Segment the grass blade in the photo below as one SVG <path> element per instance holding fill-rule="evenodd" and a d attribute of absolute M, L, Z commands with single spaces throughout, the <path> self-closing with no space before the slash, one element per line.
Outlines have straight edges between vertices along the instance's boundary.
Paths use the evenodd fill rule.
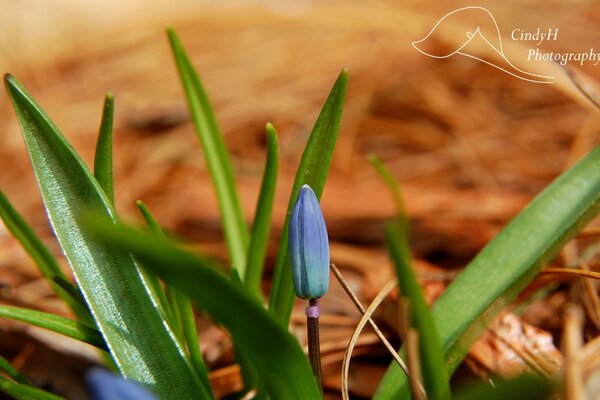
<path fill-rule="evenodd" d="M 202 85 L 199 77 L 186 54 L 175 32 L 169 28 L 168 33 L 169 40 L 188 102 L 190 114 L 201 142 L 209 171 L 211 175 L 219 204 L 224 233 L 233 266 L 238 272 L 240 277 L 244 279 L 246 275 L 246 263 L 249 238 L 248 230 L 243 217 L 235 184 L 231 163 L 218 125 L 208 98 Z"/>
<path fill-rule="evenodd" d="M 376 155 L 372 154 L 368 156 L 368 160 L 375 169 L 378 174 L 391 191 L 397 211 L 400 219 L 406 219 L 406 208 L 402 192 L 398 183 L 391 173 L 379 159 Z"/>
<path fill-rule="evenodd" d="M 191 302 L 187 294 L 181 293 L 179 290 L 177 294 L 178 298 L 179 313 L 181 318 L 181 323 L 185 340 L 187 345 L 191 360 L 196 372 L 209 392 L 211 392 L 211 388 L 209 380 L 208 370 L 204 362 L 199 340 L 194 313 Z"/>
<path fill-rule="evenodd" d="M 63 335 L 89 344 L 103 350 L 107 350 L 106 344 L 100 332 L 93 328 L 73 320 L 49 313 L 42 312 L 34 310 L 10 306 L 0 305 L 0 317 L 16 320 L 56 332 Z"/>
<path fill-rule="evenodd" d="M 0 355 L 0 370 L 7 374 L 11 378 L 17 382 L 22 384 L 29 385 L 30 383 L 27 378 L 26 378 L 14 368 L 12 364 L 7 360 Z"/>
<path fill-rule="evenodd" d="M 143 271 L 144 275 L 155 298 L 157 298 L 165 317 L 173 329 L 177 334 L 180 339 L 183 335 L 179 335 L 180 331 L 175 321 L 176 317 L 173 309 L 173 305 L 169 302 L 157 276 L 153 274 Z M 162 229 L 147 206 L 142 201 L 138 200 L 135 204 L 142 215 L 146 223 L 151 230 L 158 233 L 162 233 Z"/>
<path fill-rule="evenodd" d="M 339 75 L 324 105 L 316 122 L 304 151 L 296 176 L 289 203 L 278 251 L 274 272 L 271 294 L 269 301 L 269 309 L 287 326 L 291 313 L 294 297 L 291 274 L 291 269 L 288 251 L 289 237 L 288 239 L 289 220 L 293 206 L 302 185 L 307 184 L 312 188 L 318 198 L 321 196 L 328 173 L 331 160 L 339 131 L 345 96 L 348 84 L 348 70 L 344 69 Z"/>
<path fill-rule="evenodd" d="M 168 283 L 173 285 L 187 294 L 218 323 L 224 326 L 229 332 L 238 349 L 250 360 L 274 399 L 320 399 L 320 394 L 310 368 L 308 361 L 296 339 L 257 302 L 255 297 L 224 275 L 215 270 L 209 262 L 177 248 L 165 238 L 143 233 L 106 223 L 97 222 L 91 226 L 102 239 L 116 248 L 127 250 L 143 262 L 146 267 L 154 271 Z"/>
<path fill-rule="evenodd" d="M 248 262 L 246 270 L 246 275 L 245 284 L 251 292 L 256 292 L 258 298 L 262 298 L 262 292 L 260 287 L 268 241 L 278 170 L 278 160 L 279 156 L 277 135 L 273 126 L 269 123 L 266 127 L 267 135 L 267 152 L 266 163 L 252 229 L 251 239 L 248 252 Z"/>
<path fill-rule="evenodd" d="M 81 297 L 73 294 L 78 292 L 74 285 L 68 281 L 61 269 L 57 261 L 34 231 L 12 205 L 6 197 L 0 190 L 0 215 L 6 227 L 21 244 L 26 251 L 33 259 L 44 277 L 48 282 L 54 291 L 71 309 L 80 320 L 88 322 L 91 321 L 89 312 L 86 308 L 81 306 Z M 55 277 L 72 287 L 72 290 L 68 290 L 55 282 Z"/>
<path fill-rule="evenodd" d="M 54 276 L 52 280 L 58 286 L 63 290 L 68 293 L 70 297 L 74 300 L 75 304 L 73 306 L 75 310 L 75 314 L 77 315 L 81 314 L 83 316 L 78 319 L 83 322 L 89 325 L 95 325 L 95 322 L 89 310 L 84 298 L 79 289 L 76 285 L 67 280 L 63 278 L 58 276 Z"/>
<path fill-rule="evenodd" d="M 203 388 L 198 384 L 183 350 L 177 343 L 137 266 L 128 254 L 114 252 L 82 228 L 81 214 L 85 210 L 92 209 L 116 222 L 115 212 L 102 189 L 78 155 L 49 118 L 14 77 L 6 75 L 5 82 L 22 129 L 25 141 L 48 216 L 58 240 L 79 284 L 80 288 L 115 361 L 124 377 L 141 382 L 162 399 L 196 398 Z"/>
<path fill-rule="evenodd" d="M 208 375 L 208 371 L 204 362 L 199 340 L 194 314 L 191 303 L 188 296 L 175 289 L 168 287 L 169 293 L 174 300 L 170 305 L 155 274 L 149 274 L 155 282 L 156 289 L 161 295 L 161 301 L 165 310 L 168 309 L 174 322 L 177 326 L 174 330 L 181 330 L 182 340 L 185 340 L 190 355 L 191 361 L 200 380 L 205 387 L 207 393 L 212 393 Z M 158 235 L 164 236 L 163 230 L 147 206 L 142 202 L 138 200 L 137 205 L 151 230 Z"/>
<path fill-rule="evenodd" d="M 434 304 L 433 315 L 445 355 L 448 371 L 452 373 L 468 352 L 470 347 L 497 314 L 518 295 L 546 264 L 551 261 L 565 243 L 579 232 L 600 210 L 600 146 L 559 177 L 539 195 L 499 234 L 476 256 Z M 375 399 L 397 399 L 408 393 L 408 382 L 400 369 L 393 364 L 388 370 L 378 389 Z"/>
<path fill-rule="evenodd" d="M 0 375 L 0 391 L 1 391 L 11 396 L 17 400 L 65 400 L 64 398 L 34 387 L 20 383 L 14 382 Z"/>
<path fill-rule="evenodd" d="M 114 208 L 113 162 L 112 149 L 112 145 L 114 110 L 114 98 L 112 93 L 108 93 L 105 98 L 103 111 L 99 133 L 96 148 L 94 164 L 94 175 L 109 200 Z"/>
<path fill-rule="evenodd" d="M 385 229 L 387 246 L 395 266 L 400 288 L 401 295 L 410 298 L 412 314 L 411 320 L 419 335 L 419 350 L 425 391 L 429 399 L 436 400 L 449 400 L 451 395 L 449 380 L 444 361 L 444 356 L 431 313 L 423 295 L 422 289 L 410 264 L 410 254 L 403 228 L 398 221 L 392 221 L 387 224 Z"/>
<path fill-rule="evenodd" d="M 138 209 L 142 215 L 146 223 L 151 230 L 156 233 L 163 233 L 162 229 L 160 225 L 150 210 L 145 203 L 139 200 L 135 203 Z"/>

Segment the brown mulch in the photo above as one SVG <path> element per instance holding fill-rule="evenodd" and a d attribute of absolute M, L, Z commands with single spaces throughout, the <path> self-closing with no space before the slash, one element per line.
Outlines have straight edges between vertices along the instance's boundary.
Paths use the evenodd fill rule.
<path fill-rule="evenodd" d="M 425 290 L 432 300 L 456 274 L 519 210 L 565 168 L 600 141 L 600 116 L 555 64 L 540 65 L 541 70 L 561 74 L 555 85 L 528 84 L 465 56 L 436 60 L 417 53 L 410 43 L 421 38 L 434 21 L 460 2 L 428 7 L 414 1 L 403 7 L 380 1 L 367 6 L 337 3 L 250 7 L 234 3 L 227 6 L 163 10 L 145 18 L 138 15 L 131 25 L 117 23 L 96 33 L 73 24 L 72 42 L 44 49 L 43 35 L 38 33 L 38 53 L 24 48 L 22 56 L 8 41 L 1 43 L 0 65 L 16 76 L 32 93 L 90 165 L 92 160 L 103 96 L 109 90 L 116 94 L 115 165 L 117 210 L 129 220 L 139 220 L 134 200 L 146 202 L 164 226 L 197 243 L 200 249 L 227 262 L 220 229 L 218 209 L 198 140 L 188 117 L 185 102 L 164 33 L 166 24 L 175 27 L 201 75 L 231 153 L 245 215 L 250 224 L 259 188 L 265 153 L 264 123 L 273 122 L 280 136 L 281 163 L 265 283 L 266 291 L 295 171 L 305 142 L 324 99 L 342 67 L 349 67 L 351 78 L 340 136 L 322 203 L 332 242 L 332 258 L 367 304 L 393 275 L 382 241 L 382 223 L 395 213 L 392 198 L 367 161 L 367 154 L 377 154 L 401 184 L 411 221 L 411 245 Z M 558 288 L 518 316 L 507 311 L 476 346 L 461 370 L 460 376 L 509 375 L 530 368 L 540 368 L 552 375 L 565 363 L 559 350 L 568 280 L 560 278 Z M 98 357 L 88 349 L 72 350 L 71 342 L 22 325 L 0 320 L 0 352 L 41 385 L 74 399 L 81 396 L 76 378 Z M 551 8 L 513 2 L 490 6 L 505 35 L 509 26 L 560 27 L 561 40 L 543 45 L 554 51 L 585 51 L 600 42 L 600 15 L 591 3 L 554 1 Z M 6 96 L 0 98 L 0 187 L 56 253 L 60 253 L 47 223 L 16 120 Z M 4 302 L 65 314 L 22 249 L 0 225 L 0 299 Z M 337 399 L 341 358 L 360 315 L 335 281 L 324 301 L 323 340 L 327 395 Z M 217 393 L 224 395 L 239 387 L 239 372 L 231 363 L 231 347 L 226 335 L 202 319 L 202 342 Z M 356 397 L 370 397 L 390 358 L 368 330 L 357 348 L 351 370 L 350 390 Z M 384 304 L 378 318 L 390 338 L 397 338 L 394 303 Z M 600 66 L 573 67 L 593 88 L 600 79 Z M 592 306 L 586 309 L 586 341 L 597 335 Z M 301 304 L 293 317 L 293 331 L 304 341 Z M 518 58 L 524 44 L 514 42 L 508 50 Z M 63 355 L 71 360 L 59 368 L 54 361 Z M 535 282 L 541 286 L 551 281 L 544 277 Z M 594 348 L 586 353 L 586 360 L 593 360 Z M 7 39 L 18 31 L 2 31 Z"/>

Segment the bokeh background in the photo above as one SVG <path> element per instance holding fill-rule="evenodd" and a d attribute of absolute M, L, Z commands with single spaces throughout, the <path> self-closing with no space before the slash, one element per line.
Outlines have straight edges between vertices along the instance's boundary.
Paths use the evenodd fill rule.
<path fill-rule="evenodd" d="M 351 78 L 339 140 L 322 202 L 331 237 L 333 259 L 366 304 L 393 275 L 383 246 L 382 223 L 395 212 L 392 198 L 366 159 L 375 153 L 400 181 L 411 222 L 411 244 L 420 276 L 429 298 L 434 299 L 455 275 L 520 209 L 564 169 L 596 145 L 600 137 L 600 113 L 557 63 L 527 61 L 530 47 L 546 52 L 600 52 L 600 7 L 593 1 L 481 1 L 475 4 L 462 1 L 284 2 L 199 1 L 151 2 L 144 1 L 0 0 L 0 71 L 13 73 L 30 91 L 91 166 L 103 99 L 107 91 L 115 93 L 115 167 L 117 208 L 126 220 L 139 221 L 134 200 L 144 200 L 165 227 L 195 243 L 202 251 L 227 263 L 217 206 L 199 143 L 191 123 L 164 29 L 175 27 L 202 78 L 231 153 L 243 205 L 249 224 L 255 207 L 265 155 L 265 122 L 273 122 L 279 133 L 281 162 L 264 290 L 268 293 L 271 268 L 297 163 L 319 110 L 341 68 L 349 68 Z M 477 344 L 456 379 L 515 373 L 531 366 L 515 346 L 517 342 L 547 361 L 549 374 L 561 368 L 560 336 L 566 291 L 557 291 L 543 301 L 530 305 L 520 317 L 507 313 L 489 336 Z M 410 44 L 423 38 L 442 16 L 467 4 L 485 7 L 497 18 L 506 56 L 519 68 L 556 78 L 553 84 L 531 84 L 471 58 L 456 55 L 442 60 L 424 56 Z M 71 398 L 82 398 L 81 377 L 85 368 L 98 361 L 96 353 L 44 331 L 0 320 L 0 352 L 42 386 Z M 0 187 L 57 254 L 20 133 L 7 94 L 0 95 Z M 67 313 L 6 229 L 0 225 L 0 301 L 59 313 Z M 322 333 L 327 396 L 338 399 L 340 361 L 359 315 L 334 281 L 331 293 L 322 303 L 326 314 Z M 200 315 L 202 344 L 217 392 L 225 396 L 240 387 L 227 336 Z M 369 398 L 390 359 L 371 332 L 365 331 L 355 352 L 349 389 L 356 398 Z M 436 36 L 428 45 L 440 51 L 457 48 L 481 21 L 477 16 L 453 20 L 446 34 Z M 589 94 L 597 93 L 600 65 L 569 63 L 578 83 Z M 558 40 L 540 43 L 510 40 L 514 28 L 529 31 L 559 29 Z M 392 301 L 383 305 L 378 318 L 390 338 L 397 338 L 397 311 Z M 494 64 L 500 62 L 497 52 L 480 44 L 469 47 L 471 53 Z M 291 328 L 304 341 L 300 307 Z M 495 330 L 510 333 L 502 341 Z"/>

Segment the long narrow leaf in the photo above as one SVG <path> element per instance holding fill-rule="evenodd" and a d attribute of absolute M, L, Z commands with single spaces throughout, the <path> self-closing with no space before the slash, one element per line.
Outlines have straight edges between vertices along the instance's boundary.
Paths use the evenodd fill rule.
<path fill-rule="evenodd" d="M 6 373 L 10 377 L 17 382 L 24 384 L 29 385 L 30 383 L 27 378 L 26 378 L 7 360 L 4 357 L 0 356 L 0 370 Z"/>
<path fill-rule="evenodd" d="M 452 373 L 468 352 L 471 345 L 487 327 L 490 321 L 526 287 L 544 265 L 551 261 L 566 242 L 577 234 L 600 210 L 600 146 L 558 178 L 538 196 L 494 239 L 476 256 L 434 304 L 433 315 L 445 354 L 448 372 Z M 375 399 L 396 399 L 408 394 L 408 382 L 400 369 L 392 364 L 379 387 Z"/>
<path fill-rule="evenodd" d="M 444 356 L 439 339 L 439 335 L 436 331 L 431 314 L 413 270 L 410 264 L 410 254 L 403 227 L 399 222 L 394 220 L 386 224 L 386 240 L 391 258 L 394 263 L 400 287 L 401 295 L 410 298 L 412 312 L 411 320 L 419 335 L 419 349 L 424 387 L 428 398 L 433 400 L 450 399 L 451 395 L 448 376 L 444 360 Z"/>
<path fill-rule="evenodd" d="M 44 244 L 34 231 L 12 205 L 3 193 L 0 190 L 0 215 L 5 225 L 16 239 L 20 242 L 23 247 L 33 259 L 44 277 L 48 282 L 55 292 L 73 311 L 79 319 L 86 321 L 90 321 L 90 315 L 86 308 L 81 306 L 81 296 L 76 296 L 77 291 L 74 285 L 67 280 L 58 263 Z M 72 291 L 56 284 L 55 278 L 61 279 L 71 287 Z"/>
<path fill-rule="evenodd" d="M 183 350 L 176 342 L 137 267 L 128 254 L 116 253 L 81 228 L 81 215 L 84 210 L 93 209 L 116 222 L 114 209 L 96 180 L 80 158 L 49 118 L 14 77 L 6 75 L 5 82 L 22 129 L 25 141 L 46 209 L 55 233 L 99 328 L 122 374 L 127 378 L 143 383 L 162 399 L 194 398 L 202 395 L 203 388 L 196 380 Z"/>
<path fill-rule="evenodd" d="M 63 290 L 73 299 L 74 303 L 72 306 L 74 312 L 78 317 L 80 321 L 85 323 L 89 325 L 95 325 L 95 322 L 87 305 L 83 296 L 77 286 L 71 282 L 59 276 L 54 276 L 52 279 L 53 282 Z"/>
<path fill-rule="evenodd" d="M 237 192 L 231 164 L 221 133 L 208 98 L 202 85 L 199 77 L 186 54 L 175 32 L 170 29 L 168 35 L 170 43 L 180 76 L 187 98 L 190 113 L 202 145 L 219 204 L 223 229 L 233 266 L 243 280 L 246 275 L 247 248 L 249 239 L 248 229 L 243 217 Z"/>
<path fill-rule="evenodd" d="M 101 334 L 95 329 L 76 321 L 71 320 L 67 318 L 52 314 L 29 309 L 0 305 L 0 317 L 16 320 L 46 329 L 50 330 L 55 332 L 92 345 L 102 350 L 107 350 L 105 342 Z"/>
<path fill-rule="evenodd" d="M 0 375 L 0 391 L 8 394 L 17 400 L 65 400 L 64 398 L 34 387 L 20 383 L 14 382 Z"/>
<path fill-rule="evenodd" d="M 289 240 L 288 236 L 289 220 L 293 206 L 302 185 L 307 184 L 312 188 L 316 195 L 320 199 L 329 170 L 331 160 L 339 131 L 345 96 L 348 84 L 348 70 L 344 68 L 337 79 L 319 115 L 304 151 L 296 176 L 289 203 L 274 270 L 271 294 L 269 301 L 269 308 L 286 326 L 290 317 L 294 299 L 294 293 L 292 283 L 290 262 L 288 251 Z"/>
<path fill-rule="evenodd" d="M 114 207 L 113 163 L 112 146 L 114 110 L 114 98 L 112 93 L 108 93 L 105 98 L 103 111 L 99 133 L 96 147 L 94 165 L 94 173 L 95 177 L 105 193 L 108 199 Z"/>
<path fill-rule="evenodd" d="M 200 380 L 208 393 L 213 397 L 208 375 L 208 371 L 204 362 L 199 340 L 194 314 L 191 303 L 188 296 L 175 289 L 167 288 L 174 299 L 173 303 L 169 304 L 155 274 L 150 274 L 156 286 L 156 290 L 161 294 L 161 301 L 165 310 L 169 310 L 172 319 L 177 319 L 178 329 L 181 329 L 182 339 L 185 339 L 192 363 Z M 164 234 L 158 222 L 147 206 L 142 202 L 138 200 L 137 205 L 151 230 L 162 237 Z"/>
<path fill-rule="evenodd" d="M 180 333 L 175 323 L 175 313 L 172 306 L 168 300 L 158 278 L 155 274 L 146 273 L 143 271 L 144 275 L 155 298 L 157 298 L 167 320 L 175 332 Z M 145 221 L 149 228 L 155 232 L 162 232 L 161 228 L 149 209 L 142 201 L 138 200 L 136 204 Z"/>
<path fill-rule="evenodd" d="M 268 241 L 278 170 L 278 143 L 276 131 L 270 123 L 266 125 L 267 137 L 267 153 L 265 169 L 263 175 L 262 183 L 255 214 L 252 230 L 251 240 L 248 253 L 248 265 L 246 269 L 246 274 L 245 285 L 252 291 L 256 292 L 258 298 L 262 298 L 260 286 Z"/>
<path fill-rule="evenodd" d="M 320 395 L 308 361 L 296 339 L 257 302 L 255 297 L 220 273 L 204 260 L 187 252 L 180 250 L 163 237 L 137 232 L 130 229 L 96 221 L 91 227 L 104 240 L 116 248 L 127 250 L 143 262 L 145 266 L 160 275 L 163 279 L 186 293 L 217 322 L 225 327 L 231 335 L 235 344 L 252 363 L 254 367 L 267 386 L 272 398 L 285 400 L 294 399 L 319 399 Z"/>
<path fill-rule="evenodd" d="M 195 317 L 191 302 L 188 295 L 179 291 L 178 292 L 178 305 L 182 328 L 185 339 L 189 352 L 192 364 L 195 368 L 196 372 L 209 393 L 211 393 L 211 388 L 209 380 L 208 370 L 204 362 L 199 340 Z"/>
<path fill-rule="evenodd" d="M 404 198 L 402 192 L 398 183 L 395 179 L 391 173 L 379 159 L 376 155 L 372 154 L 367 158 L 385 184 L 387 185 L 391 192 L 394 200 L 399 218 L 406 218 L 406 208 Z"/>

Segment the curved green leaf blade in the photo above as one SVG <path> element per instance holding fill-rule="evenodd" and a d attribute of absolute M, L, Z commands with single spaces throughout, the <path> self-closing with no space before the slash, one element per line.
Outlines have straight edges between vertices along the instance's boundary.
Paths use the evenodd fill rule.
<path fill-rule="evenodd" d="M 207 392 L 211 393 L 211 389 L 208 370 L 205 364 L 199 340 L 195 317 L 191 302 L 187 294 L 182 293 L 178 290 L 177 294 L 178 300 L 178 308 L 181 319 L 182 329 L 190 356 L 192 364 L 202 383 L 206 387 Z"/>
<path fill-rule="evenodd" d="M 78 317 L 80 321 L 85 323 L 89 325 L 96 325 L 92 315 L 82 294 L 77 285 L 63 278 L 58 276 L 53 276 L 52 281 L 64 291 L 72 298 L 74 302 L 73 307 L 75 311 L 74 312 Z"/>
<path fill-rule="evenodd" d="M 107 350 L 106 344 L 100 332 L 93 328 L 73 320 L 56 315 L 39 311 L 10 306 L 0 305 L 0 317 L 16 320 L 46 329 L 50 330 L 55 332 L 92 345 L 102 350 Z"/>
<path fill-rule="evenodd" d="M 141 382 L 162 399 L 197 398 L 202 392 L 202 387 L 197 381 L 182 349 L 176 342 L 137 267 L 129 255 L 114 252 L 81 228 L 81 215 L 84 210 L 92 209 L 116 221 L 115 212 L 100 186 L 74 150 L 51 121 L 14 77 L 6 75 L 5 82 L 21 126 L 29 154 L 48 215 L 56 236 L 73 271 L 88 305 L 122 374 L 127 378 Z"/>
<path fill-rule="evenodd" d="M 153 296 L 158 299 L 161 308 L 165 315 L 165 317 L 177 335 L 180 339 L 180 330 L 176 324 L 175 317 L 175 311 L 172 304 L 170 304 L 157 276 L 156 275 L 142 271 L 148 283 Z M 142 201 L 137 200 L 136 205 L 150 229 L 155 232 L 162 232 L 162 229 L 147 206 Z"/>
<path fill-rule="evenodd" d="M 219 204 L 224 234 L 229 250 L 233 267 L 238 270 L 239 275 L 243 280 L 246 275 L 245 271 L 246 267 L 247 249 L 249 238 L 248 229 L 245 223 L 235 185 L 232 166 L 219 128 L 207 95 L 202 85 L 199 77 L 186 54 L 175 32 L 169 28 L 168 35 L 170 43 L 187 99 L 190 113 L 203 148 L 209 171 L 211 175 Z"/>
<path fill-rule="evenodd" d="M 576 235 L 600 210 L 600 146 L 559 177 L 539 195 L 500 233 L 477 255 L 434 304 L 433 315 L 445 354 L 449 373 L 453 372 L 468 352 L 471 345 L 484 331 L 494 317 L 519 294 L 547 263 L 552 260 L 564 244 Z M 388 370 L 378 389 L 375 399 L 396 399 L 408 394 L 408 383 L 402 371 L 393 364 Z"/>
<path fill-rule="evenodd" d="M 4 358 L 5 357 L 0 356 L 0 370 L 6 373 L 10 377 L 17 382 L 28 385 L 30 384 L 29 380 L 25 377 L 18 371 L 13 366 L 9 361 Z"/>
<path fill-rule="evenodd" d="M 312 188 L 316 196 L 320 199 L 329 170 L 331 160 L 339 131 L 346 92 L 348 84 L 349 73 L 347 69 L 343 69 L 336 81 L 321 111 L 309 138 L 299 165 L 291 194 L 274 270 L 271 294 L 269 301 L 269 310 L 287 326 L 290 317 L 294 299 L 294 292 L 292 284 L 291 269 L 288 251 L 289 240 L 288 236 L 289 220 L 293 206 L 302 185 L 307 184 Z"/>
<path fill-rule="evenodd" d="M 143 201 L 139 200 L 135 203 L 138 209 L 142 215 L 146 223 L 151 230 L 156 233 L 162 233 L 162 229 L 160 225 L 146 204 Z"/>
<path fill-rule="evenodd" d="M 395 267 L 400 289 L 401 295 L 410 299 L 412 315 L 411 320 L 419 335 L 419 350 L 424 386 L 428 399 L 451 399 L 449 380 L 444 360 L 444 356 L 431 313 L 423 295 L 422 289 L 410 264 L 410 253 L 406 239 L 404 226 L 398 221 L 387 222 L 385 229 L 386 240 L 390 255 Z"/>
<path fill-rule="evenodd" d="M 73 284 L 67 280 L 58 263 L 39 237 L 12 205 L 1 190 L 0 193 L 0 217 L 13 236 L 18 240 L 26 251 L 33 259 L 44 277 L 48 282 L 54 291 L 71 309 L 79 319 L 87 322 L 92 320 L 88 310 L 82 304 L 83 300 Z M 59 279 L 64 283 L 65 287 L 56 283 L 55 279 Z"/>
<path fill-rule="evenodd" d="M 106 223 L 95 222 L 91 227 L 106 242 L 117 248 L 129 251 L 149 268 L 157 273 L 167 282 L 175 286 L 187 294 L 218 323 L 223 325 L 230 333 L 235 344 L 252 363 L 274 399 L 319 399 L 320 395 L 307 358 L 303 353 L 297 340 L 256 301 L 255 297 L 214 269 L 209 262 L 177 248 L 165 238 Z"/>
<path fill-rule="evenodd" d="M 185 339 L 190 356 L 191 361 L 200 380 L 206 389 L 206 392 L 212 395 L 212 391 L 210 385 L 208 371 L 204 362 L 199 340 L 194 313 L 191 303 L 188 296 L 175 289 L 167 287 L 170 295 L 174 300 L 170 305 L 165 295 L 155 274 L 149 274 L 151 278 L 156 291 L 158 291 L 163 308 L 169 312 L 172 316 L 177 315 L 177 322 L 181 329 L 182 339 Z M 151 231 L 161 236 L 165 235 L 158 222 L 150 210 L 142 201 L 138 201 L 137 205 Z"/>
<path fill-rule="evenodd" d="M 277 134 L 272 124 L 268 123 L 266 127 L 267 135 L 267 152 L 266 163 L 259 196 L 256 208 L 249 249 L 248 254 L 248 264 L 246 270 L 246 274 L 245 285 L 253 292 L 255 292 L 258 298 L 262 299 L 262 292 L 260 287 L 269 235 L 272 211 L 274 201 L 278 170 L 279 155 Z"/>
<path fill-rule="evenodd" d="M 389 170 L 379 159 L 375 154 L 371 154 L 367 157 L 369 161 L 385 184 L 387 185 L 393 197 L 395 205 L 396 205 L 397 213 L 400 219 L 406 219 L 406 208 L 404 198 L 400 186 L 392 174 Z"/>
<path fill-rule="evenodd" d="M 1 391 L 11 396 L 17 400 L 65 400 L 64 398 L 34 387 L 20 383 L 14 382 L 0 375 L 0 391 Z"/>
<path fill-rule="evenodd" d="M 103 111 L 99 133 L 96 146 L 94 165 L 94 175 L 114 208 L 114 194 L 113 171 L 112 139 L 113 133 L 114 107 L 114 98 L 112 93 L 108 93 L 105 98 Z"/>

